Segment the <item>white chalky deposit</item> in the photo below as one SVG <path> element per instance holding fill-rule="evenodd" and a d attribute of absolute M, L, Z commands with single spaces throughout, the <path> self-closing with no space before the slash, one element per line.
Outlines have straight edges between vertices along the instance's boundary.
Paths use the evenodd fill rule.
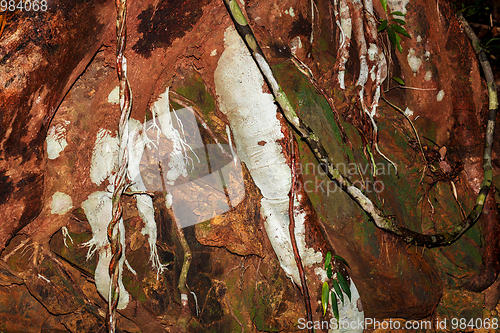
<path fill-rule="evenodd" d="M 407 60 L 410 67 L 414 73 L 418 72 L 419 69 L 422 63 L 422 60 L 418 57 L 416 55 L 415 49 L 411 48 L 410 49 L 407 56 Z"/>
<path fill-rule="evenodd" d="M 264 79 L 243 42 L 231 25 L 225 32 L 225 48 L 220 58 L 214 74 L 214 79 L 220 109 L 228 118 L 239 157 L 246 165 L 256 185 L 262 193 L 261 210 L 267 235 L 283 270 L 297 285 L 301 283 L 291 245 L 289 230 L 289 193 L 291 186 L 291 171 L 283 154 L 281 146 L 277 141 L 284 138 L 281 125 L 277 117 L 277 109 L 271 94 L 263 92 Z M 299 195 L 294 201 L 295 233 L 297 244 L 304 266 L 317 265 L 313 271 L 323 280 L 326 275 L 322 267 L 323 255 L 306 246 L 305 228 L 306 214 L 300 207 L 301 199 Z M 364 312 L 356 306 L 361 302 L 356 286 L 351 282 L 352 303 L 345 296 L 344 304 L 339 305 L 341 320 L 364 321 Z M 362 330 L 351 329 L 350 332 L 362 332 Z"/>
<path fill-rule="evenodd" d="M 108 96 L 108 103 L 113 104 L 119 104 L 119 86 L 116 86 L 110 93 Z"/>
<path fill-rule="evenodd" d="M 104 180 L 108 178 L 116 167 L 117 161 L 119 141 L 118 138 L 111 136 L 111 131 L 103 129 L 100 129 L 97 135 L 92 155 L 90 173 L 90 177 L 93 183 L 99 186 Z"/>
<path fill-rule="evenodd" d="M 368 51 L 368 56 L 371 61 L 375 61 L 378 56 L 378 48 L 376 44 L 372 43 L 368 44 L 370 45 Z"/>
<path fill-rule="evenodd" d="M 432 73 L 431 71 L 427 71 L 424 77 L 425 82 L 426 81 L 430 81 L 432 78 Z"/>
<path fill-rule="evenodd" d="M 48 159 L 56 159 L 60 154 L 67 146 L 66 134 L 66 130 L 65 126 L 71 122 L 65 120 L 65 125 L 62 124 L 57 124 L 50 127 L 48 131 L 46 140 L 47 146 L 47 155 Z"/>
<path fill-rule="evenodd" d="M 51 213 L 61 215 L 65 214 L 70 211 L 73 207 L 72 200 L 70 196 L 64 193 L 60 192 L 55 192 L 52 197 L 51 208 Z"/>
<path fill-rule="evenodd" d="M 351 302 L 344 293 L 344 303 L 342 303 L 339 298 L 337 301 L 339 312 L 339 318 L 341 323 L 353 323 L 364 322 L 364 312 L 362 308 L 360 295 L 354 283 L 351 281 L 350 287 L 351 295 Z M 340 329 L 329 329 L 329 333 L 341 332 L 356 333 L 361 333 L 364 331 L 363 328 L 357 327 L 353 328 L 352 326 L 348 327 L 343 327 L 340 324 Z M 334 316 L 333 311 L 332 311 L 330 306 L 330 313 L 333 318 Z M 330 293 L 335 292 L 333 288 Z"/>
<path fill-rule="evenodd" d="M 173 125 L 172 115 L 170 111 L 169 102 L 169 87 L 167 87 L 166 91 L 160 95 L 157 101 L 153 105 L 151 111 L 155 117 L 155 121 L 159 122 L 159 127 L 161 131 L 173 145 L 171 152 L 169 154 L 168 170 L 166 174 L 167 182 L 169 185 L 173 185 L 174 183 L 180 176 L 187 177 L 188 174 L 186 161 L 188 161 L 186 147 L 187 145 L 178 130 Z"/>
<path fill-rule="evenodd" d="M 147 139 L 146 134 L 142 131 L 143 126 L 137 119 L 129 119 L 129 138 L 128 145 L 129 157 L 128 174 L 133 183 L 130 190 L 137 191 L 147 191 L 146 187 L 140 173 L 140 164 L 144 151 Z M 150 249 L 150 258 L 153 268 L 157 270 L 157 279 L 166 266 L 161 263 L 158 255 L 156 243 L 157 239 L 157 227 L 154 214 L 153 200 L 151 196 L 143 194 L 141 195 L 136 195 L 137 209 L 140 216 L 144 223 L 144 227 L 141 231 L 143 235 L 147 235 Z"/>
<path fill-rule="evenodd" d="M 445 93 L 443 90 L 440 90 L 437 95 L 436 97 L 437 101 L 442 101 L 444 97 Z"/>
<path fill-rule="evenodd" d="M 95 272 L 95 281 L 96 287 L 100 294 L 106 299 L 108 298 L 110 287 L 109 265 L 111 258 L 111 251 L 109 247 L 109 242 L 107 238 L 107 227 L 111 220 L 112 216 L 112 194 L 107 192 L 98 191 L 89 195 L 88 199 L 82 203 L 82 208 L 92 229 L 92 239 L 82 245 L 89 247 L 87 255 L 87 260 L 91 258 L 95 252 L 98 252 L 98 260 Z M 125 260 L 125 255 L 122 255 L 119 264 L 119 275 L 120 297 L 118 305 L 118 309 L 123 309 L 127 306 L 129 299 L 129 295 L 123 286 L 122 279 L 123 264 Z M 120 242 L 125 251 L 125 229 L 121 218 L 117 225 L 120 230 Z"/>
<path fill-rule="evenodd" d="M 388 7 L 390 10 L 390 12 L 398 11 L 402 13 L 402 14 L 406 14 L 407 12 L 406 7 L 410 1 L 411 0 L 388 0 L 387 3 Z M 403 16 L 399 16 L 395 15 L 396 18 L 399 18 L 404 20 L 406 18 Z"/>
<path fill-rule="evenodd" d="M 277 117 L 277 109 L 272 95 L 263 92 L 264 79 L 241 38 L 231 25 L 225 32 L 225 49 L 220 58 L 214 76 L 220 109 L 228 118 L 240 159 L 246 164 L 255 183 L 259 188 L 263 196 L 261 203 L 261 211 L 265 219 L 265 227 L 269 239 L 285 273 L 292 278 L 295 283 L 301 284 L 291 245 L 288 228 L 289 224 L 288 208 L 289 204 L 288 194 L 291 186 L 291 171 L 283 155 L 281 145 L 276 141 L 284 137 L 281 131 L 281 125 Z M 302 253 L 304 263 L 308 265 L 315 263 L 322 259 L 322 254 L 306 247 L 303 226 L 304 216 L 299 212 L 296 216 L 296 230 L 298 246 Z M 259 145 L 263 140 L 266 145 Z"/>
<path fill-rule="evenodd" d="M 407 107 L 404 112 L 407 117 L 411 117 L 414 113 L 412 110 Z"/>

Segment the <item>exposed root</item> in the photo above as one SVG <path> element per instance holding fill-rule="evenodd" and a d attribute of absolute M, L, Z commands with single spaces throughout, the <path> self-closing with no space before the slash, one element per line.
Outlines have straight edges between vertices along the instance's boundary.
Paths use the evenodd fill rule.
<path fill-rule="evenodd" d="M 22 241 L 13 249 L 8 253 L 3 256 L 2 259 L 3 261 L 7 262 L 9 258 L 13 255 L 19 250 L 25 246 L 30 240 L 31 242 L 31 238 L 26 238 L 26 239 Z"/>

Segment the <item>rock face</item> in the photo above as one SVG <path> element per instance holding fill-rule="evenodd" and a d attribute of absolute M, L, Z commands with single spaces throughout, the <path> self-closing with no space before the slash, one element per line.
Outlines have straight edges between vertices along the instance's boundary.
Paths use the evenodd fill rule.
<path fill-rule="evenodd" d="M 253 81 L 253 93 L 238 93 L 238 88 L 221 92 L 220 62 L 233 63 L 224 41 L 233 25 L 222 2 L 152 1 L 129 2 L 127 55 L 129 76 L 134 98 L 130 125 L 137 154 L 134 164 L 137 188 L 157 183 L 152 197 L 125 197 L 123 219 L 125 254 L 122 273 L 123 294 L 118 328 L 131 332 L 174 331 L 181 313 L 177 285 L 184 253 L 175 233 L 180 197 L 196 222 L 184 229 L 194 257 L 186 282 L 193 293 L 189 296 L 190 314 L 187 332 L 299 331 L 305 310 L 295 263 L 287 243 L 287 190 L 279 189 L 285 207 L 275 215 L 268 202 L 279 184 L 270 177 L 256 177 L 265 149 L 272 146 L 284 170 L 290 165 L 290 132 L 280 114 L 267 113 L 277 124 L 273 142 L 256 134 L 251 150 L 243 151 L 248 142 L 237 131 L 253 118 L 235 112 L 252 105 L 251 96 L 271 96 L 262 80 Z M 104 227 L 108 218 L 109 188 L 116 167 L 117 129 L 119 118 L 114 48 L 114 7 L 110 1 L 80 2 L 73 7 L 52 3 L 46 13 L 16 13 L 0 38 L 0 242 L 0 330 L 11 331 L 96 332 L 104 328 L 107 244 Z M 414 230 L 429 233 L 445 230 L 472 208 L 481 175 L 481 145 L 486 101 L 475 56 L 447 5 L 436 12 L 435 2 L 424 1 L 416 8 L 410 3 L 404 8 L 413 39 L 402 40 L 403 53 L 393 53 L 393 71 L 410 86 L 432 90 L 390 89 L 384 97 L 406 109 L 419 134 L 431 166 L 426 166 L 407 120 L 381 101 L 375 119 L 378 125 L 380 149 L 398 166 L 399 173 L 371 147 L 372 125 L 358 108 L 356 84 L 359 61 L 352 49 L 345 79 L 346 90 L 340 90 L 333 66 L 338 45 L 335 17 L 329 1 L 315 1 L 313 20 L 309 2 L 290 0 L 278 3 L 248 0 L 244 10 L 278 80 L 299 114 L 320 138 L 338 169 L 346 175 L 387 213 Z M 296 233 L 305 262 L 314 320 L 322 320 L 321 286 L 326 277 L 323 261 L 327 250 L 342 256 L 350 266 L 344 269 L 361 300 L 348 304 L 369 318 L 421 319 L 435 313 L 444 317 L 453 312 L 475 317 L 482 315 L 482 295 L 461 289 L 483 290 L 496 277 L 498 241 L 495 231 L 499 216 L 492 198 L 487 203 L 487 214 L 457 242 L 447 247 L 429 250 L 408 246 L 392 235 L 377 229 L 363 211 L 324 174 L 305 143 L 295 141 L 297 160 L 297 216 L 307 216 Z M 189 124 L 176 114 L 160 120 L 159 105 L 196 115 L 196 124 Z M 207 194 L 207 182 L 195 182 L 214 173 L 222 179 L 221 190 Z M 228 71 L 236 84 L 253 78 L 247 72 Z M 169 185 L 178 188 L 188 183 L 180 196 L 165 196 L 163 192 Z M 203 144 L 191 151 L 183 144 L 199 138 Z M 283 230 L 270 232 L 273 220 L 285 225 Z M 289 168 L 278 180 L 291 185 Z M 227 172 L 237 155 L 244 163 Z M 186 168 L 174 174 L 172 166 L 188 162 Z M 166 183 L 161 184 L 159 164 L 163 165 Z M 291 61 L 292 52 L 304 65 Z M 216 204 L 227 199 L 235 205 Z M 493 157 L 498 164 L 498 145 Z"/>
<path fill-rule="evenodd" d="M 94 54 L 101 45 L 103 35 L 109 31 L 110 25 L 109 17 L 113 12 L 113 1 L 77 2 L 70 4 L 55 1 L 48 6 L 44 0 L 45 6 L 40 7 L 40 11 L 24 11 L 16 12 L 13 19 L 9 19 L 0 41 L 0 107 L 1 112 L 0 123 L 1 136 L 0 143 L 0 199 L 1 203 L 0 250 L 2 250 L 13 235 L 35 218 L 41 212 L 44 183 L 45 161 L 44 144 L 49 125 L 62 99 L 76 79 L 83 71 Z"/>

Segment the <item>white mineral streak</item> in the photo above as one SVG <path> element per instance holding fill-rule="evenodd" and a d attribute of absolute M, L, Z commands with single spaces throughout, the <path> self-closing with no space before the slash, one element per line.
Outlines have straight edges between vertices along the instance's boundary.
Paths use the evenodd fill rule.
<path fill-rule="evenodd" d="M 146 187 L 140 173 L 140 164 L 147 140 L 146 135 L 142 130 L 143 126 L 137 119 L 129 119 L 129 136 L 128 147 L 129 155 L 128 174 L 133 183 L 130 190 L 137 191 L 146 191 Z M 154 215 L 154 209 L 152 197 L 143 193 L 142 195 L 136 195 L 137 209 L 139 214 L 145 225 L 141 232 L 143 235 L 147 235 L 150 249 L 150 258 L 153 268 L 157 270 L 157 279 L 167 266 L 161 263 L 158 255 L 156 243 L 157 239 L 157 227 Z"/>
<path fill-rule="evenodd" d="M 317 276 L 319 280 L 323 283 L 326 281 L 328 281 L 328 278 L 326 270 L 321 267 L 316 267 L 314 270 L 314 272 Z"/>
<path fill-rule="evenodd" d="M 292 39 L 290 43 L 290 47 L 292 54 L 296 55 L 296 52 L 303 47 L 300 36 L 296 36 L 296 37 Z"/>
<path fill-rule="evenodd" d="M 378 60 L 378 48 L 376 44 L 372 43 L 370 43 L 370 46 L 368 50 L 368 55 L 370 60 L 373 61 Z"/>
<path fill-rule="evenodd" d="M 66 136 L 66 130 L 65 126 L 71 122 L 65 120 L 65 125 L 62 124 L 57 124 L 50 127 L 47 136 L 46 140 L 47 144 L 47 155 L 50 160 L 54 159 L 59 157 L 60 153 L 65 149 L 67 145 Z"/>
<path fill-rule="evenodd" d="M 110 93 L 108 96 L 108 103 L 113 104 L 119 104 L 120 100 L 119 93 L 119 86 L 116 86 Z"/>
<path fill-rule="evenodd" d="M 73 207 L 72 200 L 70 196 L 64 193 L 60 192 L 55 192 L 52 197 L 51 208 L 51 213 L 61 215 L 65 214 L 70 211 Z"/>
<path fill-rule="evenodd" d="M 340 328 L 335 329 L 331 327 L 328 332 L 331 333 L 341 332 L 358 333 L 363 333 L 363 328 L 358 326 L 358 323 L 364 323 L 364 312 L 362 308 L 360 295 L 355 285 L 351 280 L 350 288 L 351 294 L 351 302 L 345 293 L 344 296 L 344 304 L 338 298 L 337 301 L 339 312 Z M 329 309 L 331 315 L 334 319 L 334 315 L 330 305 Z M 333 288 L 330 293 L 335 292 Z"/>
<path fill-rule="evenodd" d="M 407 107 L 404 112 L 407 117 L 411 117 L 414 113 L 412 110 Z"/>
<path fill-rule="evenodd" d="M 339 25 L 340 31 L 342 36 L 338 53 L 339 62 L 339 66 L 338 81 L 341 89 L 345 89 L 345 66 L 348 60 L 349 56 L 349 49 L 352 32 L 352 23 L 349 8 L 346 0 L 340 0 L 340 26 L 337 21 L 337 25 Z"/>
<path fill-rule="evenodd" d="M 414 49 L 412 48 L 410 48 L 410 49 L 407 56 L 407 60 L 410 67 L 414 73 L 418 72 L 419 69 L 422 64 L 422 60 L 416 56 L 416 53 Z"/>
<path fill-rule="evenodd" d="M 388 8 L 390 12 L 399 11 L 403 14 L 406 14 L 407 12 L 406 7 L 410 1 L 411 0 L 387 0 L 387 2 Z M 400 18 L 404 19 L 406 18 L 402 17 L 396 15 L 395 14 L 396 18 Z"/>
<path fill-rule="evenodd" d="M 276 116 L 277 110 L 272 95 L 261 92 L 264 81 L 259 69 L 254 63 L 245 45 L 232 26 L 225 31 L 225 49 L 220 58 L 214 74 L 214 78 L 220 109 L 228 117 L 240 159 L 246 164 L 255 183 L 262 193 L 261 212 L 265 219 L 265 227 L 269 239 L 284 271 L 296 284 L 301 285 L 289 237 L 288 195 L 291 185 L 291 171 L 283 156 L 281 147 L 276 140 L 283 138 L 280 124 Z M 294 200 L 295 234 L 300 255 L 305 266 L 321 263 L 323 259 L 322 254 L 306 247 L 305 234 L 305 212 L 300 209 L 300 196 Z M 364 321 L 364 312 L 358 310 L 357 305 L 361 300 L 355 285 L 351 282 L 352 303 L 345 298 L 345 304 L 339 306 L 342 321 Z M 326 272 L 320 267 L 316 267 L 314 271 L 322 281 L 326 281 Z M 259 145 L 260 140 L 267 143 L 263 146 Z M 351 332 L 362 332 L 362 330 L 351 330 Z"/>
<path fill-rule="evenodd" d="M 112 216 L 112 194 L 107 192 L 97 191 L 89 195 L 88 199 L 82 203 L 82 207 L 86 215 L 88 221 L 92 229 L 92 239 L 82 245 L 89 247 L 87 255 L 87 260 L 91 258 L 96 251 L 98 251 L 98 260 L 95 272 L 95 282 L 98 292 L 106 299 L 108 299 L 110 285 L 109 266 L 111 258 L 111 252 L 107 236 L 107 227 L 111 220 Z M 119 264 L 119 278 L 120 296 L 118 305 L 118 309 L 124 309 L 127 305 L 129 300 L 129 296 L 123 285 L 122 280 L 123 264 L 125 260 L 125 255 L 122 255 Z M 125 231 L 122 218 L 117 224 L 121 234 L 120 242 L 125 251 Z"/>
<path fill-rule="evenodd" d="M 443 97 L 444 99 L 445 92 L 442 90 L 440 90 L 437 95 L 436 99 L 438 100 L 436 101 L 442 101 Z"/>
<path fill-rule="evenodd" d="M 228 118 L 240 159 L 246 164 L 255 183 L 263 195 L 261 202 L 261 211 L 265 219 L 265 227 L 269 239 L 284 271 L 296 284 L 301 285 L 300 280 L 291 245 L 288 228 L 289 224 L 288 208 L 289 202 L 288 194 L 291 186 L 291 171 L 282 153 L 282 149 L 277 140 L 282 139 L 281 125 L 276 116 L 277 110 L 272 95 L 262 91 L 264 79 L 242 40 L 232 26 L 225 31 L 225 49 L 220 58 L 214 76 L 215 83 L 220 109 Z M 304 263 L 310 265 L 321 261 L 321 253 L 316 253 L 305 247 L 304 222 L 304 214 L 299 212 L 296 217 L 298 245 L 304 255 L 302 259 Z M 258 145 L 262 141 L 266 141 L 265 146 Z"/>
<path fill-rule="evenodd" d="M 152 112 L 156 120 L 159 124 L 161 131 L 165 136 L 173 145 L 172 150 L 169 154 L 168 172 L 166 173 L 167 184 L 174 185 L 175 180 L 181 176 L 187 177 L 188 173 L 187 168 L 187 161 L 189 158 L 186 151 L 186 144 L 181 135 L 173 126 L 169 103 L 169 87 L 167 87 L 166 91 L 160 95 L 157 101 L 153 104 L 151 112 Z"/>
<path fill-rule="evenodd" d="M 431 71 L 427 71 L 424 77 L 425 82 L 426 81 L 430 81 L 432 78 L 432 73 Z"/>
<path fill-rule="evenodd" d="M 92 155 L 90 173 L 90 177 L 93 183 L 99 186 L 102 182 L 110 176 L 115 169 L 117 164 L 118 150 L 119 142 L 118 138 L 111 136 L 111 131 L 103 129 L 100 129 L 97 135 Z"/>
<path fill-rule="evenodd" d="M 356 42 L 358 46 L 360 65 L 359 76 L 356 85 L 362 87 L 362 91 L 364 90 L 364 87 L 368 79 L 369 70 L 367 62 L 367 47 L 365 38 L 364 34 L 363 11 L 363 6 L 360 0 L 351 0 L 353 7 L 354 11 L 359 12 L 356 20 L 354 23 L 354 34 Z M 359 94 L 362 95 L 363 91 Z"/>
<path fill-rule="evenodd" d="M 375 117 L 378 106 L 381 90 L 381 85 L 387 76 L 387 62 L 383 51 L 374 43 L 370 43 L 367 52 L 371 67 L 370 69 L 371 79 L 374 83 L 373 87 L 375 91 L 373 95 L 370 114 L 371 117 Z M 377 40 L 378 34 L 377 25 L 374 18 L 373 8 L 373 4 L 372 0 L 363 0 L 366 23 L 367 30 L 372 40 Z"/>

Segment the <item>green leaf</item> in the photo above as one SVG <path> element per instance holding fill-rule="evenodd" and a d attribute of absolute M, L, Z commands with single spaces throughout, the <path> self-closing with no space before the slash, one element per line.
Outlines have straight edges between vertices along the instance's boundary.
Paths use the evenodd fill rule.
<path fill-rule="evenodd" d="M 395 22 L 401 25 L 405 25 L 406 23 L 404 20 L 400 19 L 394 19 L 394 18 L 390 20 L 393 22 Z"/>
<path fill-rule="evenodd" d="M 386 20 L 382 20 L 382 21 L 379 27 L 378 28 L 378 32 L 380 32 L 384 30 L 387 26 L 388 21 Z"/>
<path fill-rule="evenodd" d="M 343 293 L 337 281 L 336 280 L 332 280 L 333 287 L 335 291 L 341 300 L 343 304 L 344 302 L 344 300 Z M 333 301 L 333 296 L 332 299 Z"/>
<path fill-rule="evenodd" d="M 391 28 L 398 33 L 411 39 L 411 37 L 406 30 L 402 27 L 398 25 L 392 24 L 391 23 Z"/>
<path fill-rule="evenodd" d="M 347 295 L 350 301 L 351 301 L 351 292 L 348 284 L 344 276 L 339 272 L 337 274 L 337 279 L 342 289 Z"/>
<path fill-rule="evenodd" d="M 326 270 L 327 274 L 327 276 L 330 280 L 332 278 L 333 274 L 333 270 L 331 265 L 329 265 Z"/>
<path fill-rule="evenodd" d="M 399 35 L 396 35 L 396 46 L 400 53 L 402 53 L 402 47 L 400 43 L 401 39 Z"/>
<path fill-rule="evenodd" d="M 333 257 L 338 260 L 342 261 L 346 266 L 350 268 L 350 267 L 347 261 L 342 257 L 338 255 L 334 255 Z"/>
<path fill-rule="evenodd" d="M 332 255 L 330 251 L 328 251 L 325 258 L 325 268 L 326 270 L 328 266 L 331 266 L 331 261 Z"/>
<path fill-rule="evenodd" d="M 339 311 L 337 302 L 337 298 L 334 292 L 332 290 L 331 294 L 332 304 L 332 309 L 335 317 L 339 322 Z"/>
<path fill-rule="evenodd" d="M 396 48 L 396 46 L 395 46 L 397 42 L 396 34 L 392 28 L 388 27 L 387 26 L 387 29 L 386 29 L 390 40 L 393 46 Z"/>
<path fill-rule="evenodd" d="M 407 15 L 402 13 L 403 12 L 397 11 L 393 11 L 395 12 L 391 12 L 389 15 L 405 16 Z"/>
<path fill-rule="evenodd" d="M 380 0 L 381 3 L 385 12 L 387 13 L 387 0 Z"/>
<path fill-rule="evenodd" d="M 401 78 L 397 77 L 393 77 L 391 78 L 399 84 L 404 86 L 405 84 L 403 80 Z"/>
<path fill-rule="evenodd" d="M 394 31 L 391 27 L 387 27 L 387 30 L 389 38 L 395 49 L 398 49 L 402 54 L 402 48 L 400 44 L 400 39 L 401 39 Z"/>
<path fill-rule="evenodd" d="M 489 40 L 485 45 L 487 46 L 492 42 L 499 40 L 500 40 L 500 38 L 493 38 Z"/>
<path fill-rule="evenodd" d="M 323 316 L 327 315 L 326 314 L 326 310 L 328 305 L 329 298 L 328 300 L 329 294 L 329 287 L 327 282 L 326 281 L 323 283 L 322 290 L 322 296 L 321 298 L 323 310 Z"/>

